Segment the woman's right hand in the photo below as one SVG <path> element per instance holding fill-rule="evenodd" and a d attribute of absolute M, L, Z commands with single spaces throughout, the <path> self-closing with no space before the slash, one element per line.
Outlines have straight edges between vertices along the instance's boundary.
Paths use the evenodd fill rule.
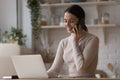
<path fill-rule="evenodd" d="M 79 26 L 75 25 L 74 27 L 73 25 L 72 34 L 72 35 L 75 40 L 79 40 L 80 36 L 80 31 L 81 31 Z"/>

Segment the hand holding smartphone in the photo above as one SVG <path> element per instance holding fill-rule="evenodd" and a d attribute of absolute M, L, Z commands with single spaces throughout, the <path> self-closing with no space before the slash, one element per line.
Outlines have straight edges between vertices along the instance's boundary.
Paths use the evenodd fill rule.
<path fill-rule="evenodd" d="M 76 24 L 73 28 L 73 33 L 78 33 L 79 31 L 79 24 Z"/>

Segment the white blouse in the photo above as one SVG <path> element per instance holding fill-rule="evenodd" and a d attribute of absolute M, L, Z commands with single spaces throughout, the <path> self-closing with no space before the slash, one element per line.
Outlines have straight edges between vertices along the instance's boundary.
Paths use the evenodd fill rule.
<path fill-rule="evenodd" d="M 78 43 L 76 43 L 72 37 L 73 36 L 70 36 L 66 38 L 61 40 L 58 47 L 55 59 L 51 67 L 47 72 L 48 72 L 49 77 L 57 77 L 64 62 L 68 65 L 69 75 L 71 77 L 93 77 L 95 73 L 98 61 L 98 53 L 99 43 L 99 39 L 94 35 L 87 32 L 84 32 L 84 33 L 80 39 Z"/>

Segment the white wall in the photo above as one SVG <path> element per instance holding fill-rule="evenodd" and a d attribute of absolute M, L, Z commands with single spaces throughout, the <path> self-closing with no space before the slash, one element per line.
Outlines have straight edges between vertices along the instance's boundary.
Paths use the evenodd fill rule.
<path fill-rule="evenodd" d="M 2 33 L 7 30 L 9 30 L 12 26 L 14 27 L 18 27 L 23 29 L 23 33 L 27 35 L 26 47 L 28 48 L 32 48 L 32 38 L 31 34 L 32 36 L 31 29 L 30 14 L 28 8 L 25 6 L 27 6 L 26 3 L 27 0 L 18 0 L 18 6 L 17 4 L 18 8 L 18 17 L 17 14 L 16 0 L 8 0 L 10 1 L 6 0 L 0 0 L 0 25 L 1 33 Z M 18 18 L 18 26 L 17 23 L 17 16 Z"/>
<path fill-rule="evenodd" d="M 28 8 L 25 6 L 27 6 L 26 3 L 27 0 L 18 0 L 18 17 L 17 14 L 16 0 L 8 0 L 10 1 L 6 0 L 0 0 L 0 26 L 1 32 L 0 32 L 1 34 L 0 35 L 5 31 L 10 29 L 12 26 L 15 27 L 23 28 L 23 33 L 27 35 L 26 47 L 28 48 L 32 48 L 32 38 L 31 34 L 32 36 L 31 29 L 30 14 Z M 18 18 L 18 25 L 17 22 L 17 16 Z"/>
<path fill-rule="evenodd" d="M 11 26 L 17 27 L 17 20 L 16 7 L 16 0 L 8 0 L 10 1 L 6 0 L 0 0 L 0 27 L 2 32 L 6 30 L 10 29 Z"/>
<path fill-rule="evenodd" d="M 21 12 L 20 17 L 21 15 L 20 19 L 21 17 L 20 23 L 23 29 L 24 34 L 28 35 L 27 36 L 26 47 L 28 48 L 32 48 L 32 29 L 30 15 L 30 11 L 27 7 L 27 0 L 21 0 L 20 4 L 21 2 Z"/>

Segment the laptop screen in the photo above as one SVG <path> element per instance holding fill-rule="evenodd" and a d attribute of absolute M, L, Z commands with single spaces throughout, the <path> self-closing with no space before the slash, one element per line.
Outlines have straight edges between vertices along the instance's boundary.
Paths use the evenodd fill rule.
<path fill-rule="evenodd" d="M 48 78 L 48 77 L 44 63 L 42 58 L 41 55 L 18 55 L 16 56 L 12 56 L 12 61 L 15 68 L 17 74 L 19 78 Z"/>

